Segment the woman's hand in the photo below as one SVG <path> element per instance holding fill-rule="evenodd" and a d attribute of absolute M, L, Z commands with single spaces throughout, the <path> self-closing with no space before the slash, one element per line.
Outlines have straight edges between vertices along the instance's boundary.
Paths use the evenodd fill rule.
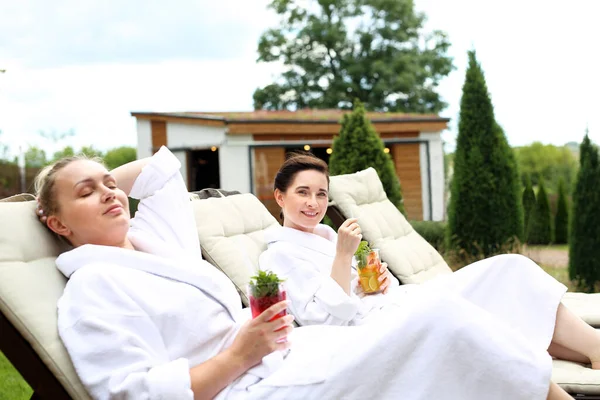
<path fill-rule="evenodd" d="M 361 230 L 356 218 L 350 218 L 343 223 L 338 230 L 338 234 L 336 252 L 347 257 L 352 257 L 359 245 L 362 238 Z"/>
<path fill-rule="evenodd" d="M 294 318 L 291 314 L 271 321 L 271 319 L 287 308 L 288 302 L 282 301 L 270 307 L 257 317 L 247 322 L 242 326 L 231 347 L 231 351 L 247 370 L 261 361 L 263 357 L 277 350 L 284 350 L 289 348 L 290 344 L 286 339 L 293 329 L 292 323 Z"/>
<path fill-rule="evenodd" d="M 387 267 L 388 267 L 387 263 L 383 262 L 385 263 L 381 263 L 379 270 L 380 275 L 378 279 L 380 283 L 380 290 L 381 288 L 383 294 L 386 294 L 388 292 L 391 280 L 390 278 L 391 274 Z"/>

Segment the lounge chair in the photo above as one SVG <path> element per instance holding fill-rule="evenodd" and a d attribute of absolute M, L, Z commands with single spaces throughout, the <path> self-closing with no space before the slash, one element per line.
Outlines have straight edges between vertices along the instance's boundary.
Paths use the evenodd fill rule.
<path fill-rule="evenodd" d="M 32 398 L 57 400 L 68 399 L 91 399 L 75 372 L 69 357 L 58 335 L 56 305 L 66 283 L 66 279 L 55 267 L 55 258 L 68 248 L 40 224 L 35 215 L 36 202 L 33 196 L 26 194 L 0 200 L 0 219 L 2 223 L 0 231 L 0 349 L 34 390 Z M 245 292 L 245 284 L 258 266 L 258 255 L 267 248 L 262 236 L 262 229 L 279 224 L 253 195 L 237 195 L 234 202 L 225 198 L 216 203 L 210 199 L 193 201 L 204 258 L 226 272 L 238 287 L 243 304 L 248 304 Z M 197 193 L 200 199 L 238 193 L 207 189 Z M 235 246 L 233 251 L 221 242 Z M 245 207 L 255 211 L 248 213 Z"/>
<path fill-rule="evenodd" d="M 449 274 L 453 272 L 439 253 L 415 231 L 405 218 L 388 199 L 376 171 L 371 168 L 351 174 L 332 176 L 330 179 L 328 215 L 337 227 L 348 217 L 358 218 L 364 238 L 380 249 L 381 259 L 387 262 L 391 272 L 403 283 L 422 283 L 441 274 Z M 600 395 L 600 371 L 595 371 L 578 364 L 561 361 L 555 361 L 553 380 L 570 392 L 576 393 Z M 592 326 L 600 327 L 600 294 L 568 293 L 563 298 L 563 303 Z"/>
<path fill-rule="evenodd" d="M 35 203 L 31 196 L 22 196 L 0 201 L 0 219 L 2 226 L 0 233 L 0 349 L 22 374 L 35 391 L 32 399 L 90 399 L 78 378 L 57 333 L 56 320 L 56 303 L 63 290 L 66 280 L 57 270 L 54 264 L 55 257 L 66 248 L 37 221 L 34 213 Z M 258 256 L 267 247 L 263 237 L 264 230 L 277 226 L 277 222 L 251 193 L 232 196 L 193 201 L 193 205 L 203 256 L 216 267 L 225 272 L 237 286 L 243 303 L 247 304 L 245 285 L 258 266 Z M 554 373 L 558 382 L 573 393 L 588 394 L 580 398 L 587 400 L 600 399 L 591 394 L 600 394 L 600 377 L 595 372 L 573 363 L 557 362 Z"/>

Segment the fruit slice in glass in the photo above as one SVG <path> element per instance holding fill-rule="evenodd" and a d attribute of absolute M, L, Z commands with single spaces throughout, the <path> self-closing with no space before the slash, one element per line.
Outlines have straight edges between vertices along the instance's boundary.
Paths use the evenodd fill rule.
<path fill-rule="evenodd" d="M 252 314 L 252 318 L 255 318 L 271 306 L 279 302 L 283 301 L 287 298 L 285 289 L 282 283 L 262 283 L 256 284 L 251 282 L 248 286 L 248 295 Z M 275 316 L 272 320 L 280 318 L 286 315 L 288 311 L 284 310 Z"/>
<path fill-rule="evenodd" d="M 381 263 L 379 256 L 379 249 L 372 249 L 370 252 L 362 256 L 354 256 L 356 261 L 359 281 L 363 290 L 367 294 L 373 294 L 381 292 L 379 279 Z"/>

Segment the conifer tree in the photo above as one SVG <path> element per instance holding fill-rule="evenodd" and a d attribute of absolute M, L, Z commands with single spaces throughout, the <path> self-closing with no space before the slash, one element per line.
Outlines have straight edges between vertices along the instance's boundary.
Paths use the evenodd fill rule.
<path fill-rule="evenodd" d="M 551 214 L 548 197 L 543 180 L 540 176 L 538 180 L 539 184 L 539 188 L 536 197 L 536 204 L 532 214 L 527 241 L 530 244 L 550 244 L 552 240 Z"/>
<path fill-rule="evenodd" d="M 527 175 L 525 180 L 526 180 L 525 188 L 523 192 L 522 200 L 524 212 L 524 236 L 525 240 L 528 237 L 530 220 L 531 220 L 531 216 L 535 207 L 536 201 L 535 193 L 533 190 L 530 177 L 531 176 Z"/>
<path fill-rule="evenodd" d="M 353 112 L 344 115 L 339 135 L 334 138 L 332 149 L 333 151 L 329 161 L 330 174 L 335 175 L 354 173 L 372 166 L 377 172 L 388 198 L 400 211 L 404 213 L 403 203 L 400 182 L 396 173 L 394 165 L 390 155 L 384 151 L 385 147 L 381 139 L 366 115 L 364 105 L 356 99 Z"/>
<path fill-rule="evenodd" d="M 508 143 L 501 127 L 496 123 L 492 104 L 482 69 L 477 61 L 475 51 L 468 52 L 469 61 L 461 101 L 456 150 L 449 208 L 448 237 L 450 246 L 456 250 L 461 249 L 469 256 L 488 256 L 503 251 L 505 244 L 513 242 L 515 238 L 523 239 L 523 210 L 519 177 L 514 154 Z"/>
<path fill-rule="evenodd" d="M 569 275 L 571 280 L 576 280 L 582 289 L 589 291 L 593 291 L 595 285 L 600 279 L 600 192 L 597 187 L 600 180 L 600 172 L 597 148 L 592 144 L 587 133 L 580 147 L 580 165 L 573 195 L 571 218 L 571 224 L 569 244 Z"/>
<path fill-rule="evenodd" d="M 555 222 L 554 226 L 555 230 L 554 239 L 554 243 L 559 244 L 566 244 L 568 240 L 568 224 L 569 220 L 567 198 L 567 196 L 564 179 L 563 181 L 562 177 L 559 181 L 558 193 L 557 208 L 557 212 L 555 218 Z"/>

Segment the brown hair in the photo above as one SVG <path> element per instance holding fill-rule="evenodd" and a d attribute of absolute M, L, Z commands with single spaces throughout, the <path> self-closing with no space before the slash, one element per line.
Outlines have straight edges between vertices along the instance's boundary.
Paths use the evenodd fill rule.
<path fill-rule="evenodd" d="M 38 202 L 38 206 L 43 212 L 46 217 L 55 214 L 59 211 L 59 208 L 54 187 L 55 187 L 56 177 L 57 173 L 71 163 L 75 161 L 86 160 L 97 162 L 100 164 L 104 165 L 103 160 L 97 157 L 90 158 L 84 155 L 77 155 L 64 158 L 50 165 L 43 168 L 36 177 L 34 184 L 35 192 Z"/>
<path fill-rule="evenodd" d="M 327 163 L 314 155 L 309 153 L 291 153 L 290 155 L 280 168 L 276 175 L 274 185 L 274 190 L 278 190 L 285 193 L 298 173 L 307 170 L 315 170 L 322 173 L 326 176 L 329 185 L 329 172 Z M 280 217 L 283 222 L 284 217 L 282 210 L 280 213 Z"/>

